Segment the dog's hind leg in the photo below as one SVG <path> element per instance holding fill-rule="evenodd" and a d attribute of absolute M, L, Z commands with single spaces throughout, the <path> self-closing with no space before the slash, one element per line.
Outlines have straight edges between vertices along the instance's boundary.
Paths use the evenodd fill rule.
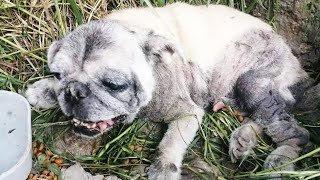
<path fill-rule="evenodd" d="M 251 113 L 251 119 L 263 129 L 264 133 L 270 137 L 274 143 L 276 143 L 277 147 L 267 158 L 264 164 L 265 168 L 274 168 L 288 161 L 298 157 L 299 154 L 303 148 L 309 141 L 309 134 L 307 130 L 298 125 L 290 111 L 292 103 L 286 100 L 281 94 L 278 89 L 278 85 L 274 81 L 272 77 L 267 78 L 258 71 L 249 71 L 238 78 L 235 89 L 235 95 L 238 99 L 240 105 L 247 111 Z M 294 165 L 291 164 L 279 169 L 283 170 L 294 170 Z"/>

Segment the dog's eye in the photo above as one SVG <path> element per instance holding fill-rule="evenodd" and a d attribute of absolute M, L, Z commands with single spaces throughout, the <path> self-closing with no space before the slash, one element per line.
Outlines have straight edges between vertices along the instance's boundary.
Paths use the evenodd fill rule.
<path fill-rule="evenodd" d="M 128 83 L 125 83 L 119 84 L 109 81 L 104 80 L 103 82 L 102 80 L 102 85 L 108 88 L 113 91 L 122 91 L 128 88 L 129 87 Z"/>
<path fill-rule="evenodd" d="M 56 72 L 54 72 L 50 73 L 56 78 L 59 80 L 61 79 L 61 74 Z"/>

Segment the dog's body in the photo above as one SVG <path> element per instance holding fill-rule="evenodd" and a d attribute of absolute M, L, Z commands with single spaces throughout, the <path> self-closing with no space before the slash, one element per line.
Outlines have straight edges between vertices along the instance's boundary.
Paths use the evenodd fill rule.
<path fill-rule="evenodd" d="M 45 79 L 37 82 L 30 86 L 26 93 L 29 102 L 35 106 L 49 108 L 58 103 L 66 115 L 74 116 L 74 124 L 76 132 L 92 136 L 104 132 L 120 122 L 130 123 L 135 117 L 139 116 L 156 121 L 164 121 L 169 123 L 168 130 L 159 146 L 160 155 L 151 166 L 149 172 L 149 179 L 179 179 L 180 168 L 186 148 L 193 139 L 204 114 L 204 109 L 225 97 L 234 98 L 242 110 L 250 113 L 253 120 L 239 128 L 232 134 L 229 153 L 233 161 L 248 155 L 256 143 L 256 133 L 266 133 L 279 146 L 266 160 L 265 164 L 267 168 L 279 165 L 297 156 L 303 147 L 308 143 L 309 135 L 303 128 L 299 127 L 289 112 L 296 98 L 289 89 L 308 77 L 301 68 L 299 63 L 281 37 L 275 34 L 270 26 L 253 17 L 224 6 L 194 6 L 178 3 L 161 8 L 152 9 L 146 8 L 121 10 L 112 13 L 106 19 L 90 23 L 80 27 L 63 39 L 52 44 L 48 52 L 48 63 L 51 71 L 59 74 L 58 79 Z M 293 170 L 291 165 L 282 169 Z"/>

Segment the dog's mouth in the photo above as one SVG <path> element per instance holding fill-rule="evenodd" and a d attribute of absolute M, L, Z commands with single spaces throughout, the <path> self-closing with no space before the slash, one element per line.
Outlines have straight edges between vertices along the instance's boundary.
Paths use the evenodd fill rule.
<path fill-rule="evenodd" d="M 85 121 L 74 118 L 72 119 L 71 123 L 75 132 L 89 136 L 93 136 L 98 134 L 102 134 L 107 131 L 111 129 L 125 120 L 127 116 L 125 115 L 122 115 L 118 116 L 108 120 L 103 120 L 92 122 L 94 121 Z"/>

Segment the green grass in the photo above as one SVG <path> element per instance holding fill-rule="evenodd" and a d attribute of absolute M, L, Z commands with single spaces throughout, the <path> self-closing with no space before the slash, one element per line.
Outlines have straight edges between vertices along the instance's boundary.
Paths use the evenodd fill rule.
<path fill-rule="evenodd" d="M 46 62 L 46 50 L 52 41 L 61 37 L 83 23 L 101 18 L 114 9 L 143 6 L 147 5 L 144 1 L 132 0 L 52 0 L 40 1 L 0 0 L 0 89 L 18 92 L 23 92 L 28 84 L 47 76 L 48 68 Z M 277 169 L 267 170 L 262 169 L 263 159 L 275 148 L 269 143 L 261 140 L 255 150 L 255 154 L 236 164 L 232 164 L 227 153 L 230 134 L 239 124 L 232 113 L 220 112 L 207 114 L 198 134 L 190 146 L 187 153 L 183 167 L 203 179 L 210 179 L 211 175 L 203 173 L 190 162 L 196 157 L 201 158 L 209 164 L 215 176 L 221 179 L 263 179 L 267 175 L 278 172 Z M 163 131 L 159 130 L 160 125 L 141 120 L 139 120 L 130 125 L 125 125 L 111 131 L 105 136 L 103 145 L 99 147 L 93 156 L 74 156 L 64 153 L 60 154 L 71 164 L 76 161 L 80 162 L 89 172 L 107 175 L 113 174 L 125 179 L 141 176 L 135 171 L 138 166 L 148 166 L 152 160 Z M 33 139 L 44 143 L 53 149 L 52 144 L 57 136 L 61 135 L 68 130 L 68 122 L 59 109 L 41 110 L 33 109 L 32 118 L 33 132 Z M 314 150 L 289 163 L 297 162 L 297 172 L 279 172 L 288 176 L 288 179 L 310 179 L 320 177 L 320 167 L 319 148 L 316 144 Z M 201 0 L 185 0 L 191 4 L 202 4 L 215 3 L 229 5 L 249 13 L 257 6 L 266 9 L 268 13 L 268 20 L 272 23 L 276 12 L 278 0 L 254 0 L 250 1 L 242 0 L 219 0 L 215 1 Z M 314 137 L 319 137 L 318 130 L 320 124 L 309 124 L 305 121 L 304 125 L 313 132 Z M 165 0 L 151 0 L 150 3 L 155 6 L 161 6 L 165 5 Z M 49 134 L 47 130 L 52 127 L 61 127 L 53 134 Z M 142 147 L 139 151 L 132 150 L 132 146 Z M 146 178 L 146 174 L 141 174 L 142 179 Z M 174 2 L 174 0 L 168 0 L 167 2 Z M 146 132 L 146 128 L 152 131 Z"/>

